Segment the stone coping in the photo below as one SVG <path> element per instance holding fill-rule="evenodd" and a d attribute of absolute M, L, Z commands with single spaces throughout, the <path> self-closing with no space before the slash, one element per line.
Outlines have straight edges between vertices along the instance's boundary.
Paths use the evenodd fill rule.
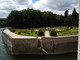
<path fill-rule="evenodd" d="M 22 39 L 31 38 L 29 39 L 33 38 L 31 39 L 35 38 L 33 39 L 37 38 L 37 36 L 24 36 L 16 34 L 12 32 L 8 29 L 4 29 L 2 32 L 6 34 L 12 38 L 17 39 Z M 40 39 L 42 37 L 38 37 L 38 39 Z"/>
<path fill-rule="evenodd" d="M 17 39 L 27 39 L 25 38 L 29 39 L 27 38 L 31 39 L 35 39 L 36 38 L 41 39 L 43 37 L 36 36 L 24 36 L 16 34 L 12 32 L 8 29 L 4 29 L 2 32 L 6 34 L 12 38 Z M 61 38 L 70 37 L 79 36 L 77 35 L 70 35 L 66 36 L 55 36 L 45 37 L 47 38 Z M 44 37 L 46 36 L 42 36 Z"/>

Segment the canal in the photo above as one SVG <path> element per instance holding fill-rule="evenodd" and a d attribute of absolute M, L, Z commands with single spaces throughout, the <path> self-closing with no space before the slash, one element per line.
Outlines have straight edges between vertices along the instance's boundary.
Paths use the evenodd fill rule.
<path fill-rule="evenodd" d="M 72 53 L 59 55 L 53 55 L 49 56 L 51 55 L 41 56 L 33 55 L 35 56 L 30 55 L 18 56 L 12 56 L 8 50 L 6 46 L 7 45 L 3 45 L 5 44 L 3 43 L 1 35 L 2 34 L 1 30 L 4 28 L 1 28 L 0 31 L 0 60 L 77 60 L 77 53 Z"/>

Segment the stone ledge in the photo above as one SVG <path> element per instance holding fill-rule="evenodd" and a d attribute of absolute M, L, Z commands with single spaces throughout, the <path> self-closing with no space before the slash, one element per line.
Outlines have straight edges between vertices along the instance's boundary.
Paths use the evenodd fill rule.
<path fill-rule="evenodd" d="M 6 29 L 2 31 L 2 38 L 4 42 L 7 46 L 13 55 L 28 54 L 36 54 L 41 55 L 45 54 L 44 55 L 49 54 L 53 55 L 51 54 L 61 54 L 75 52 L 77 51 L 78 39 L 78 35 L 63 36 L 59 36 L 53 37 L 49 36 L 51 37 L 43 37 L 29 36 L 23 36 L 12 33 L 10 30 Z M 45 53 L 46 52 L 48 53 Z"/>
<path fill-rule="evenodd" d="M 28 38 L 33 39 L 38 38 L 35 36 L 24 36 L 16 34 L 12 32 L 8 29 L 1 31 L 6 34 L 12 38 L 15 39 L 27 39 L 25 38 L 30 39 Z M 40 39 L 42 37 L 37 37 Z"/>

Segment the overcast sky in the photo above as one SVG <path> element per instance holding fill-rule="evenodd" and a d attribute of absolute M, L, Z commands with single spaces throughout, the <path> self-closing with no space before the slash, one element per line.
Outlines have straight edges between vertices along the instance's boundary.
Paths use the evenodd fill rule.
<path fill-rule="evenodd" d="M 20 10 L 30 8 L 37 9 L 43 11 L 52 11 L 53 13 L 60 14 L 64 14 L 65 10 L 69 10 L 69 13 L 72 13 L 73 8 L 76 8 L 78 12 L 78 0 L 0 0 L 0 18 L 6 18 L 11 11 L 14 10 Z"/>

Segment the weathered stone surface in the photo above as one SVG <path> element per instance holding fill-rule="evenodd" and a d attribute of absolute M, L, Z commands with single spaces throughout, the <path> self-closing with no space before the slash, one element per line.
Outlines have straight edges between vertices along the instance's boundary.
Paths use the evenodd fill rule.
<path fill-rule="evenodd" d="M 37 55 L 46 54 L 62 54 L 66 53 L 75 52 L 77 51 L 78 37 L 77 35 L 69 36 L 61 36 L 57 37 L 59 36 L 55 37 L 38 37 L 24 36 L 20 36 L 15 34 L 11 32 L 7 29 L 3 31 L 2 32 L 2 37 L 4 42 L 7 46 L 13 55 L 28 54 L 39 54 Z"/>

